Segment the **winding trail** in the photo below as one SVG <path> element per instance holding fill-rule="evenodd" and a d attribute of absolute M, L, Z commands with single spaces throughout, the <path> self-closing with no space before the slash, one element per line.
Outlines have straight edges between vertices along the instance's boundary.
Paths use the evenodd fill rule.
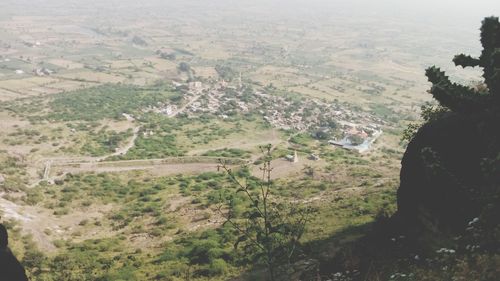
<path fill-rule="evenodd" d="M 103 160 L 109 157 L 116 156 L 118 156 L 126 154 L 135 144 L 135 142 L 138 137 L 138 136 L 141 126 L 138 126 L 133 129 L 133 135 L 132 137 L 127 143 L 124 147 L 119 148 L 113 153 L 109 155 L 97 158 L 99 162 L 100 161 Z"/>
<path fill-rule="evenodd" d="M 60 158 L 44 158 L 36 162 L 44 162 L 44 169 L 43 176 L 41 181 L 51 181 L 51 171 L 53 166 L 58 166 L 66 164 L 70 165 L 74 163 L 89 163 L 89 164 L 103 161 L 110 157 L 123 155 L 127 153 L 130 149 L 134 147 L 136 139 L 138 138 L 139 132 L 142 126 L 140 125 L 135 127 L 134 127 L 132 136 L 129 140 L 124 146 L 119 148 L 113 153 L 107 155 L 96 157 L 82 157 Z M 123 114 L 128 121 L 134 122 L 135 120 L 133 117 L 127 114 Z M 31 185 L 32 186 L 37 185 L 40 181 L 38 181 Z"/>

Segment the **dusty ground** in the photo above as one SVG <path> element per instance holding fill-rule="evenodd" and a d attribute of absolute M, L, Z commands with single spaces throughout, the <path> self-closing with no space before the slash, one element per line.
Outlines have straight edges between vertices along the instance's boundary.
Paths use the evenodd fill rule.
<path fill-rule="evenodd" d="M 291 177 L 304 175 L 306 167 L 312 167 L 316 169 L 324 167 L 325 163 L 323 160 L 315 161 L 307 159 L 305 155 L 299 155 L 299 163 L 294 163 L 289 161 L 285 159 L 276 159 L 271 162 L 272 173 L 271 174 L 271 178 L 274 179 Z M 254 166 L 252 169 L 252 174 L 257 177 L 262 177 L 262 171 L 260 170 L 261 166 Z"/>
<path fill-rule="evenodd" d="M 55 216 L 50 210 L 35 206 L 20 205 L 0 197 L 0 207 L 3 212 L 2 216 L 6 219 L 15 219 L 20 225 L 24 234 L 32 234 L 34 241 L 42 251 L 52 252 L 57 249 L 51 241 L 67 238 L 68 234 L 79 228 L 78 224 L 85 219 L 98 219 L 114 208 L 111 205 L 97 206 L 90 207 L 85 210 L 74 211 L 67 215 L 59 216 Z M 87 239 L 98 238 L 104 234 L 101 228 L 99 232 L 95 231 L 85 232 L 83 236 Z M 6 195 L 3 192 L 0 196 Z"/>

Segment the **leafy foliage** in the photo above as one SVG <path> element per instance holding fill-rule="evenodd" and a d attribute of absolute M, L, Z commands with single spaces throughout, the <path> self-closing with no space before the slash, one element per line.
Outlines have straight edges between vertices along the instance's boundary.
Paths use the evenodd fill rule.
<path fill-rule="evenodd" d="M 438 119 L 448 112 L 463 113 L 468 114 L 482 112 L 487 112 L 496 113 L 500 108 L 500 23 L 497 17 L 488 17 L 482 22 L 481 33 L 481 41 L 483 48 L 480 58 L 474 58 L 468 55 L 461 54 L 454 57 L 453 61 L 457 66 L 468 67 L 479 67 L 483 68 L 484 85 L 466 86 L 451 82 L 448 76 L 437 67 L 433 66 L 426 70 L 426 75 L 433 86 L 429 91 L 439 103 L 439 106 L 435 107 L 429 104 L 423 104 L 421 115 L 425 122 L 424 124 Z M 411 123 L 403 134 L 402 141 L 410 141 L 422 125 Z"/>
<path fill-rule="evenodd" d="M 151 106 L 155 106 L 159 103 L 163 103 L 175 98 L 177 94 L 169 88 L 162 86 L 155 88 L 143 88 L 127 85 L 111 85 L 110 84 L 61 94 L 55 96 L 54 100 L 49 103 L 51 111 L 44 117 L 49 120 L 72 121 L 95 121 L 107 118 L 119 119 L 123 119 L 122 113 L 135 114 L 141 109 Z"/>
<path fill-rule="evenodd" d="M 481 29 L 481 41 L 483 48 L 482 54 L 479 58 L 475 58 L 462 54 L 455 57 L 453 61 L 457 66 L 468 67 L 474 67 L 478 66 L 483 68 L 483 76 L 487 89 L 480 90 L 454 83 L 438 68 L 434 66 L 426 69 L 426 75 L 432 84 L 430 92 L 437 101 L 443 106 L 455 112 L 466 112 L 464 113 L 479 112 L 482 110 L 494 110 L 500 108 L 500 23 L 497 17 L 489 17 L 483 21 Z"/>
<path fill-rule="evenodd" d="M 287 204 L 271 197 L 271 190 L 275 187 L 271 177 L 271 145 L 268 145 L 262 170 L 263 174 L 262 178 L 256 182 L 248 181 L 244 184 L 239 180 L 236 174 L 223 163 L 221 164 L 231 180 L 236 186 L 236 193 L 243 193 L 245 198 L 251 203 L 243 213 L 239 214 L 230 208 L 226 215 L 226 223 L 236 230 L 239 235 L 234 247 L 243 246 L 245 254 L 257 262 L 265 264 L 268 270 L 270 280 L 277 280 L 280 265 L 289 265 L 296 259 L 300 251 L 300 240 L 305 231 L 306 225 L 311 220 L 312 209 L 296 204 Z M 232 201 L 228 201 L 226 206 L 231 206 Z M 220 212 L 223 213 L 221 204 Z"/>
<path fill-rule="evenodd" d="M 427 103 L 421 106 L 421 116 L 424 121 L 422 124 L 410 123 L 403 133 L 402 137 L 402 141 L 411 141 L 417 132 L 421 127 L 424 124 L 437 120 L 442 117 L 450 110 L 440 105 L 432 105 L 431 103 Z"/>
<path fill-rule="evenodd" d="M 217 65 L 216 64 L 215 69 L 222 80 L 231 81 L 236 78 L 237 74 L 236 73 L 230 66 L 224 65 Z"/>
<path fill-rule="evenodd" d="M 121 132 L 116 132 L 112 130 L 106 130 L 106 128 L 103 128 L 89 137 L 91 138 L 85 142 L 81 149 L 83 153 L 88 154 L 92 156 L 100 156 L 115 152 L 116 149 L 125 141 L 130 138 L 133 134 L 131 129 Z"/>
<path fill-rule="evenodd" d="M 231 157 L 246 158 L 250 157 L 250 153 L 247 151 L 241 149 L 233 148 L 223 148 L 225 149 L 213 150 L 209 151 L 203 154 L 203 156 L 212 156 L 227 157 Z"/>

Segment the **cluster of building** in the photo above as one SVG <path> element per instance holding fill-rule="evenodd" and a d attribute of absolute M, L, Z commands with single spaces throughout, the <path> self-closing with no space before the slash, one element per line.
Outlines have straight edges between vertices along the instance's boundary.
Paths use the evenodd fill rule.
<path fill-rule="evenodd" d="M 37 76 L 48 76 L 56 72 L 54 72 L 54 71 L 44 67 L 40 67 L 42 68 L 35 68 L 33 71 L 33 73 Z"/>
<path fill-rule="evenodd" d="M 146 111 L 151 112 L 153 112 L 161 114 L 168 116 L 174 116 L 177 111 L 177 106 L 175 105 L 167 104 L 163 104 L 159 103 L 156 107 L 150 107 L 146 109 Z"/>
<path fill-rule="evenodd" d="M 348 123 L 343 125 L 342 138 L 338 139 L 332 139 L 328 141 L 329 144 L 340 147 L 350 150 L 356 150 L 361 153 L 365 152 L 370 149 L 372 145 L 382 133 L 382 131 L 378 125 L 374 124 L 369 124 L 364 126 Z"/>
<path fill-rule="evenodd" d="M 55 73 L 56 72 L 47 68 L 43 68 L 43 67 L 41 68 L 36 68 L 32 71 L 35 76 L 48 76 Z M 25 74 L 25 71 L 20 69 L 16 69 L 14 74 L 21 75 Z"/>
<path fill-rule="evenodd" d="M 240 100 L 241 94 L 240 88 L 230 85 L 226 81 L 222 80 L 215 83 L 209 87 L 205 86 L 200 82 L 192 82 L 188 83 L 186 92 L 185 93 L 187 99 L 193 101 L 186 109 L 186 113 L 190 114 L 205 113 L 209 113 L 214 114 L 222 118 L 227 118 L 231 112 L 248 112 L 250 108 L 247 103 Z"/>
<path fill-rule="evenodd" d="M 197 81 L 192 81 L 188 83 L 172 82 L 175 87 L 184 91 L 185 99 L 189 102 L 181 109 L 184 113 L 194 116 L 201 113 L 213 114 L 223 119 L 238 113 L 255 113 L 263 116 L 264 120 L 274 127 L 287 130 L 291 129 L 304 132 L 323 132 L 329 139 L 330 144 L 350 149 L 356 149 L 360 151 L 366 150 L 381 133 L 380 126 L 384 121 L 365 112 L 351 108 L 347 105 L 336 103 L 329 103 L 312 99 L 294 99 L 284 96 L 272 95 L 262 91 L 255 91 L 244 88 L 240 79 L 239 85 L 230 84 L 223 80 L 215 82 L 209 86 Z M 175 115 L 179 110 L 176 105 L 161 104 L 147 110 L 170 116 Z M 333 120 L 337 125 L 333 128 L 326 124 L 323 120 Z M 329 137 L 334 135 L 338 138 Z"/>

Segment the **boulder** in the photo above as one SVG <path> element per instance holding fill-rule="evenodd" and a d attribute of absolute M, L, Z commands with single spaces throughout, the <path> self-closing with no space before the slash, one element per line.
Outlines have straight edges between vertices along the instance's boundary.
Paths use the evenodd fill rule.
<path fill-rule="evenodd" d="M 397 195 L 398 210 L 394 218 L 404 230 L 418 239 L 423 235 L 432 236 L 436 233 L 442 233 L 455 234 L 464 230 L 471 219 L 479 216 L 483 207 L 488 204 L 487 200 L 498 194 L 500 187 L 500 140 L 499 113 L 493 114 L 491 112 L 465 116 L 451 113 L 444 117 L 423 126 L 409 144 L 402 160 L 402 167 L 400 175 L 400 185 Z"/>

